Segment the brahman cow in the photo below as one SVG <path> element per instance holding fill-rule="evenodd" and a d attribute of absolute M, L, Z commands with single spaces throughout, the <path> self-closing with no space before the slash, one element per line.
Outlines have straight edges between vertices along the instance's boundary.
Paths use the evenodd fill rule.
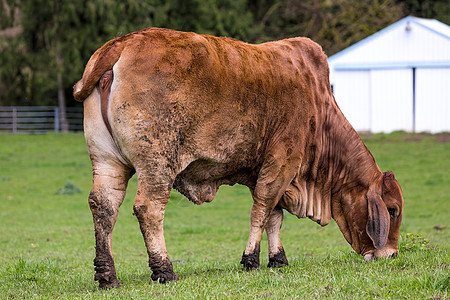
<path fill-rule="evenodd" d="M 300 218 L 308 217 L 324 227 L 333 218 L 354 250 L 369 260 L 375 257 L 386 257 L 398 254 L 398 238 L 403 209 L 403 199 L 401 189 L 392 172 L 381 172 L 373 157 L 338 107 L 331 92 L 327 59 L 320 46 L 306 38 L 294 38 L 255 45 L 231 39 L 165 29 L 151 28 L 112 39 L 94 53 L 87 64 L 82 79 L 73 87 L 76 101 L 84 101 L 84 129 L 93 171 L 93 186 L 88 198 L 94 221 L 96 242 L 95 277 L 101 288 L 118 286 L 111 248 L 111 236 L 119 208 L 124 198 L 128 180 L 136 172 L 138 185 L 134 208 L 146 245 L 153 279 L 163 283 L 177 278 L 166 250 L 163 232 L 164 211 L 173 187 L 196 204 L 212 201 L 220 185 L 243 184 L 250 189 L 253 199 L 250 234 L 241 262 L 246 269 L 258 269 L 261 236 L 266 229 L 269 249 L 269 268 L 288 264 L 280 239 L 283 209 Z"/>

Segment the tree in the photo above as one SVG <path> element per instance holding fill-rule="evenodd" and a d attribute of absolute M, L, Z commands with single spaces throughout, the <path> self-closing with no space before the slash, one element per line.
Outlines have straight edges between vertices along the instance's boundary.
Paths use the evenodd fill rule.
<path fill-rule="evenodd" d="M 430 18 L 436 19 L 446 24 L 450 24 L 450 4 L 448 0 L 435 0 L 431 1 L 427 0 L 396 0 L 397 3 L 403 6 L 403 10 L 405 15 L 412 15 L 417 17 Z"/>
<path fill-rule="evenodd" d="M 22 31 L 20 16 L 19 5 L 18 1 L 10 1 L 0 0 L 0 85 L 0 105 L 8 105 L 16 103 L 20 100 L 26 87 L 27 80 L 28 78 L 26 70 L 20 67 L 21 63 L 24 58 L 24 48 L 19 38 Z"/>
<path fill-rule="evenodd" d="M 368 36 L 393 23 L 403 17 L 402 7 L 393 0 L 369 0 L 365 1 L 353 0 L 330 0 L 326 1 L 308 0 L 302 1 L 290 0 L 272 1 L 273 2 L 262 1 L 265 5 L 257 7 L 258 15 L 258 20 L 260 28 L 259 35 L 254 38 L 261 41 L 298 36 L 310 37 L 321 45 L 329 56 Z"/>

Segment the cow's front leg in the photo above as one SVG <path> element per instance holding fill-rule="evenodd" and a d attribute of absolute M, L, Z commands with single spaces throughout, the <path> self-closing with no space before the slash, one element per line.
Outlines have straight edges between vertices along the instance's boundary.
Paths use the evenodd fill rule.
<path fill-rule="evenodd" d="M 265 207 L 256 202 L 254 202 L 251 212 L 251 225 L 249 238 L 244 252 L 240 263 L 243 265 L 246 270 L 251 270 L 260 268 L 260 262 L 259 258 L 260 252 L 260 243 L 265 224 L 267 220 L 267 216 L 270 214 L 266 211 Z"/>
<path fill-rule="evenodd" d="M 95 230 L 96 248 L 96 256 L 94 260 L 94 264 L 96 273 L 94 279 L 99 282 L 99 288 L 103 289 L 113 287 L 119 287 L 119 282 L 116 275 L 112 251 L 112 233 L 117 217 L 119 207 L 123 201 L 125 195 L 127 183 L 129 178 L 129 174 L 123 173 L 116 173 L 109 170 L 103 174 L 98 170 L 94 170 L 94 181 L 92 189 L 89 196 L 89 203 L 93 218 Z"/>
<path fill-rule="evenodd" d="M 253 205 L 251 213 L 251 226 L 249 238 L 244 252 L 242 258 L 241 262 L 247 270 L 256 269 L 260 266 L 259 258 L 261 237 L 265 227 L 271 216 L 272 212 L 277 205 L 288 184 L 291 182 L 298 170 L 298 160 L 294 158 L 290 159 L 277 155 L 268 155 L 267 159 L 264 163 L 260 171 L 256 186 L 252 191 L 253 201 Z M 280 226 L 282 219 L 282 213 L 280 220 L 280 215 L 277 211 L 273 220 L 269 225 L 270 229 Z M 279 229 L 270 230 L 270 235 L 271 242 L 278 246 L 279 235 Z M 272 249 L 274 254 L 278 252 Z M 279 240 L 279 247 L 281 243 Z"/>
<path fill-rule="evenodd" d="M 269 260 L 268 267 L 278 267 L 287 266 L 288 262 L 281 242 L 280 235 L 283 217 L 283 211 L 281 207 L 277 206 L 272 212 L 267 223 L 266 227 L 266 231 L 268 239 L 269 253 Z"/>
<path fill-rule="evenodd" d="M 167 184 L 156 184 L 151 180 L 139 179 L 137 195 L 134 205 L 134 211 L 140 225 L 141 231 L 143 235 L 149 258 L 149 265 L 153 273 L 151 277 L 153 281 L 159 280 L 160 284 L 179 279 L 175 274 L 166 249 L 163 230 L 163 224 L 165 208 L 169 199 L 171 186 Z"/>

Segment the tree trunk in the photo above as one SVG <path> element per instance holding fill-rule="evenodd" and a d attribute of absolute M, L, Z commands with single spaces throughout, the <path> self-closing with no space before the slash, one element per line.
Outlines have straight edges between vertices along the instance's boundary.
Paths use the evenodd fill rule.
<path fill-rule="evenodd" d="M 69 130 L 69 126 L 66 115 L 66 104 L 64 90 L 63 84 L 62 71 L 58 71 L 57 75 L 58 89 L 58 100 L 59 112 L 60 128 L 62 132 L 68 132 Z"/>
<path fill-rule="evenodd" d="M 60 29 L 61 24 L 60 19 L 61 1 L 55 1 L 55 5 L 56 27 L 57 25 L 56 32 L 56 55 L 57 73 L 58 95 L 59 116 L 60 128 L 62 132 L 69 132 L 69 126 L 68 121 L 66 115 L 66 103 L 64 89 L 63 79 L 64 63 L 64 59 L 62 54 L 61 43 L 61 27 Z"/>
<path fill-rule="evenodd" d="M 59 112 L 60 128 L 62 132 L 68 132 L 69 130 L 69 126 L 66 115 L 66 103 L 64 91 L 63 78 L 62 72 L 63 68 L 63 59 L 62 54 L 60 50 L 60 46 L 58 44 L 57 49 L 58 47 L 57 60 L 58 70 L 57 74 L 58 92 L 58 100 Z"/>

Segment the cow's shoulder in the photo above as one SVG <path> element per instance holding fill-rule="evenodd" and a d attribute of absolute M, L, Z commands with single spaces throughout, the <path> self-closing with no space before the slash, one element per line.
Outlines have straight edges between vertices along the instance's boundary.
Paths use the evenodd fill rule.
<path fill-rule="evenodd" d="M 320 45 L 308 38 L 302 37 L 295 37 L 297 38 L 292 38 L 284 40 L 284 42 L 290 44 L 293 48 L 293 52 L 299 55 L 303 56 L 310 65 L 312 67 L 317 71 L 323 71 L 328 70 L 327 56 Z"/>

